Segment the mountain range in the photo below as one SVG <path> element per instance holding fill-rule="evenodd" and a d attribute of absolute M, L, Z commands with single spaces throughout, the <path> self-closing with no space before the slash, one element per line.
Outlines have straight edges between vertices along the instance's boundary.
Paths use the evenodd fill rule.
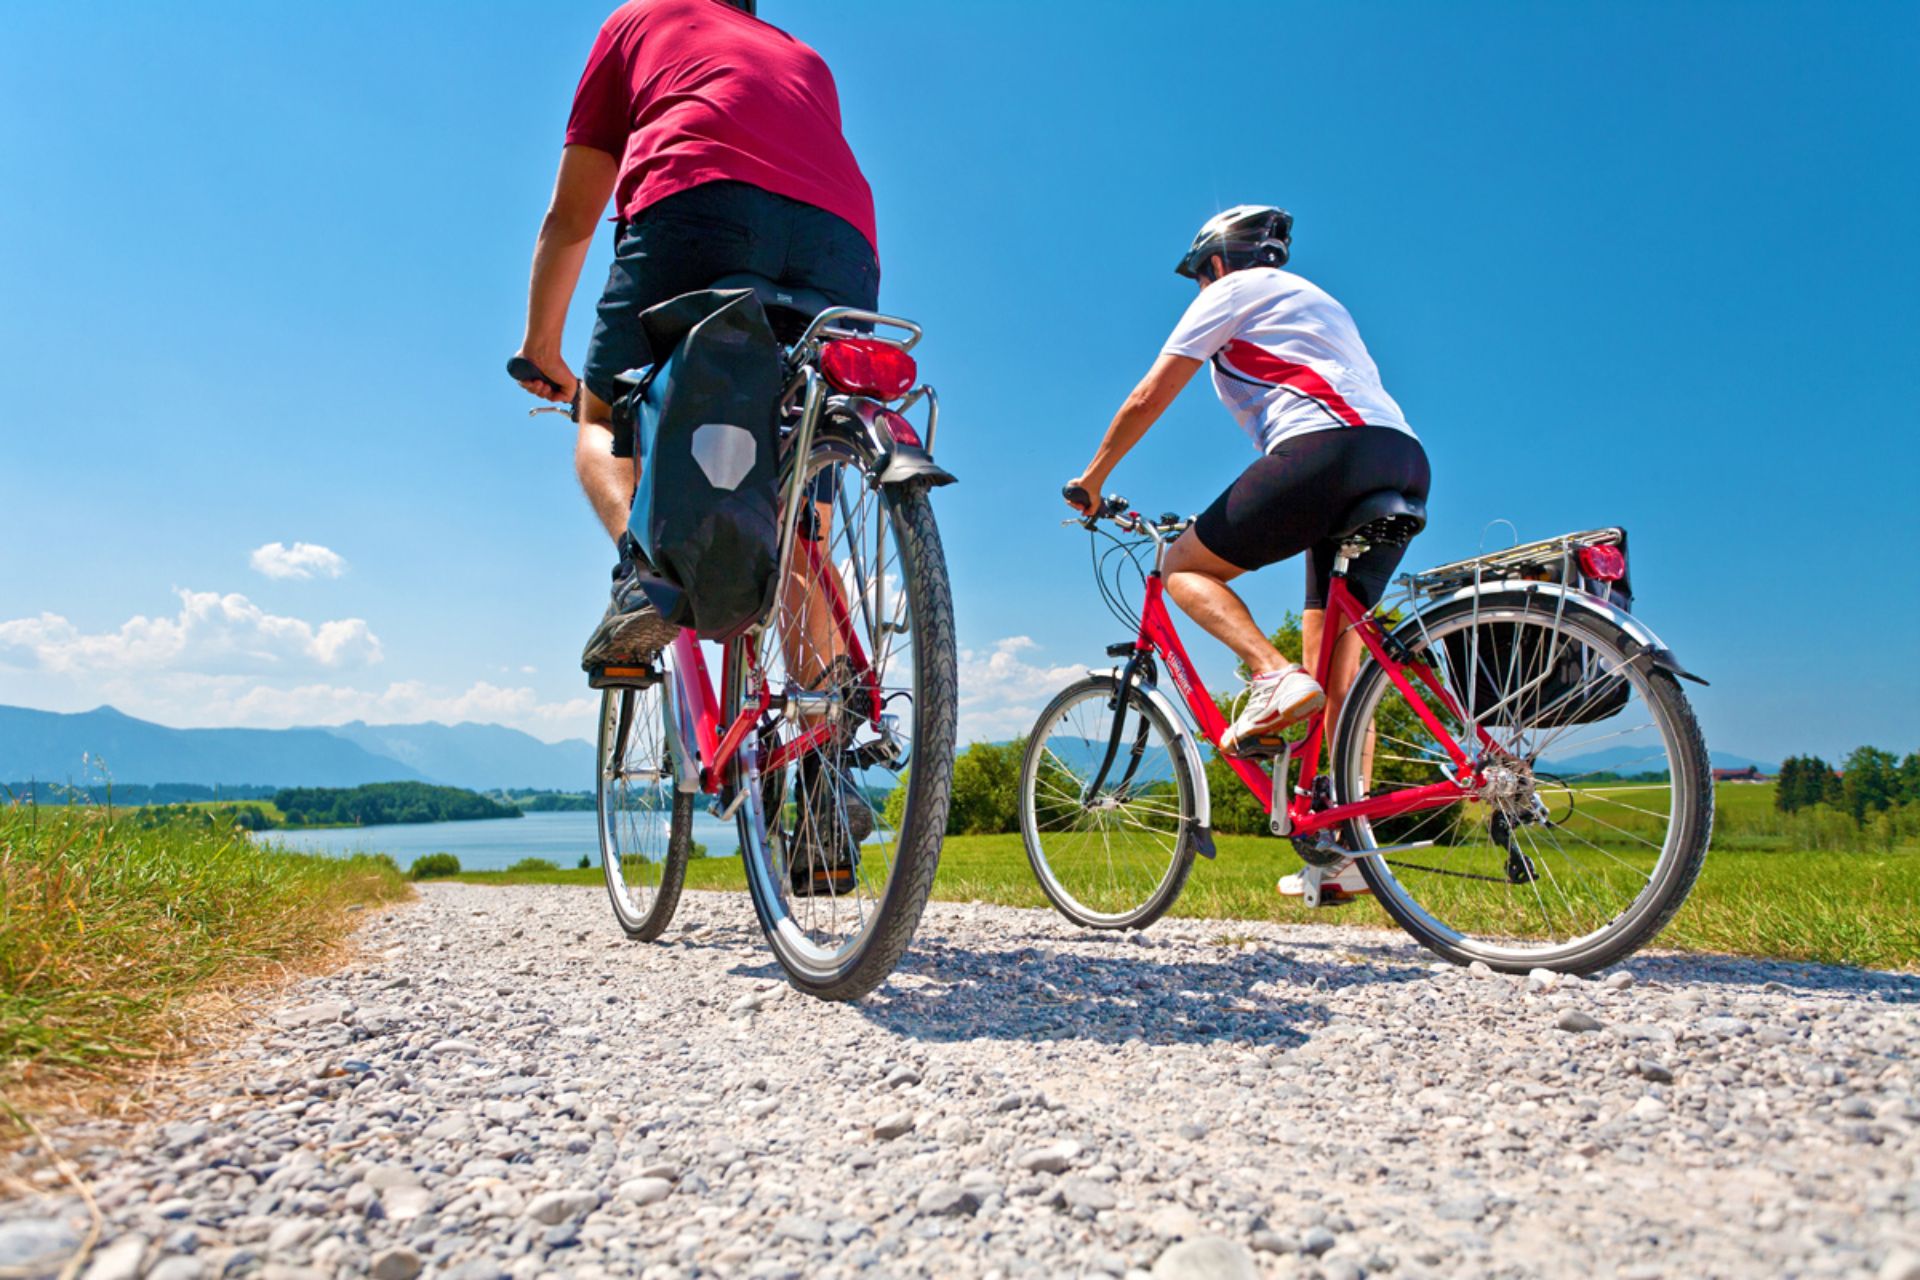
<path fill-rule="evenodd" d="M 0 705 L 0 782 L 49 782 L 196 783 L 204 785 L 351 786 L 369 782 L 424 781 L 481 790 L 512 788 L 579 791 L 594 786 L 594 747 L 583 739 L 549 743 L 507 727 L 478 723 L 373 725 L 357 722 L 336 726 L 280 729 L 177 729 L 133 718 L 108 706 L 75 715 Z"/>

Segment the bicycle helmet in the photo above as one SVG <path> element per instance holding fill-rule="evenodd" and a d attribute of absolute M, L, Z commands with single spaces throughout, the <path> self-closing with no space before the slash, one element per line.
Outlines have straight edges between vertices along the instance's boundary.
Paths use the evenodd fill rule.
<path fill-rule="evenodd" d="M 1223 258 L 1229 271 L 1255 266 L 1281 267 L 1289 261 L 1292 214 L 1275 206 L 1240 205 L 1216 215 L 1202 226 L 1189 249 L 1175 268 L 1178 275 L 1198 281 L 1202 267 L 1216 254 Z"/>

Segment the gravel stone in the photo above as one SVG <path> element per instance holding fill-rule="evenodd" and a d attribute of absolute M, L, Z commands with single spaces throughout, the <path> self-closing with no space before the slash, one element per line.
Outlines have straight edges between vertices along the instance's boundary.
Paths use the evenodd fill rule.
<path fill-rule="evenodd" d="M 1203 1236 L 1177 1243 L 1165 1250 L 1155 1262 L 1150 1274 L 1153 1280 L 1260 1280 L 1261 1274 L 1248 1250 L 1236 1242 L 1217 1236 Z"/>
<path fill-rule="evenodd" d="M 981 1197 L 974 1191 L 958 1183 L 943 1182 L 933 1184 L 920 1193 L 917 1200 L 917 1211 L 924 1216 L 941 1217 L 970 1216 L 977 1212 L 981 1205 Z"/>
<path fill-rule="evenodd" d="M 372 1256 L 368 1274 L 375 1280 L 412 1280 L 421 1273 L 424 1263 L 420 1255 L 411 1248 L 399 1246 L 381 1250 Z"/>
<path fill-rule="evenodd" d="M 51 1134 L 82 1168 L 105 1214 L 96 1280 L 117 1280 L 156 1255 L 159 1278 L 383 1276 L 409 1253 L 434 1280 L 694 1280 L 694 1276 L 1032 1280 L 1053 1275 L 1162 1276 L 1204 1238 L 1254 1250 L 1281 1280 L 1437 1280 L 1442 1277 L 1765 1275 L 1920 1280 L 1920 1062 L 1911 1054 L 1920 976 L 1702 955 L 1643 954 L 1592 983 L 1442 966 L 1401 935 L 1353 927 L 1164 919 L 1140 942 L 1080 932 L 1049 913 L 934 902 L 894 980 L 859 1003 L 818 1003 L 777 984 L 750 905 L 741 894 L 688 892 L 667 946 L 627 943 L 593 888 L 429 884 L 395 909 L 364 913 L 346 966 L 299 982 L 239 1039 L 195 1065 L 152 1123 L 78 1119 Z M 84 1209 L 31 1148 L 0 1156 L 0 1187 L 32 1190 L 0 1204 L 0 1250 L 58 1231 L 69 1255 L 87 1224 Z M 1558 1029 L 1570 1011 L 1606 1024 L 1583 1034 Z"/>
<path fill-rule="evenodd" d="M 19 1268 L 26 1271 L 55 1262 L 62 1262 L 79 1247 L 82 1238 L 75 1229 L 64 1221 L 28 1218 L 9 1222 L 0 1222 L 0 1267 Z"/>
<path fill-rule="evenodd" d="M 95 1250 L 81 1280 L 134 1280 L 139 1274 L 149 1243 L 145 1236 L 138 1234 L 126 1234 Z"/>
<path fill-rule="evenodd" d="M 1562 1012 L 1557 1019 L 1555 1024 L 1557 1028 L 1563 1031 L 1578 1033 L 1594 1032 L 1602 1029 L 1602 1024 L 1596 1017 L 1579 1010 L 1569 1009 Z"/>
<path fill-rule="evenodd" d="M 660 1176 L 642 1176 L 621 1183 L 617 1191 L 621 1199 L 637 1207 L 643 1207 L 666 1199 L 672 1192 L 672 1183 Z"/>

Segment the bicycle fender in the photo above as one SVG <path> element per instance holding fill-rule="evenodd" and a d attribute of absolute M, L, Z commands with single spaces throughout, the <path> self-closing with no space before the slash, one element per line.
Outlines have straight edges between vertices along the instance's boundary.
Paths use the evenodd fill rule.
<path fill-rule="evenodd" d="M 1673 675 L 1706 686 L 1708 681 L 1685 668 L 1670 649 L 1646 623 L 1611 602 L 1556 582 L 1526 582 L 1479 590 L 1469 586 L 1436 597 L 1395 630 L 1402 640 L 1417 638 L 1421 634 L 1420 619 L 1444 609 L 1470 603 L 1476 595 L 1488 603 L 1524 601 L 1536 597 L 1545 597 L 1603 620 L 1624 633 L 1637 648 L 1634 658 L 1643 657 L 1654 666 Z"/>
<path fill-rule="evenodd" d="M 1195 850 L 1208 859 L 1217 857 L 1211 829 L 1210 810 L 1210 795 L 1204 760 L 1200 753 L 1195 735 L 1191 731 L 1180 734 L 1181 747 L 1195 786 Z M 1188 726 L 1187 718 L 1155 684 L 1136 681 L 1134 687 L 1145 698 L 1173 725 L 1184 729 Z M 1113 671 L 1108 673 L 1117 680 L 1120 672 Z"/>
<path fill-rule="evenodd" d="M 864 432 L 875 457 L 874 473 L 882 486 L 917 480 L 934 487 L 955 483 L 957 478 L 938 465 L 924 447 L 897 440 L 886 422 L 890 412 L 884 406 L 863 397 L 836 397 L 829 407 L 845 414 Z"/>
<path fill-rule="evenodd" d="M 881 484 L 888 485 L 909 481 L 923 481 L 932 488 L 955 483 L 957 478 L 939 466 L 924 448 L 895 443 L 882 458 L 878 477 Z"/>

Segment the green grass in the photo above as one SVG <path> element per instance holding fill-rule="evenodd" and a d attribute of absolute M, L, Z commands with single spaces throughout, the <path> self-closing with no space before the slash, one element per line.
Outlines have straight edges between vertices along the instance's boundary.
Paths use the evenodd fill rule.
<path fill-rule="evenodd" d="M 1797 851 L 1773 848 L 1771 787 L 1730 785 L 1720 788 L 1716 841 L 1690 899 L 1655 945 L 1674 949 L 1901 969 L 1920 967 L 1920 848 L 1905 846 L 1889 853 Z M 1336 909 L 1311 911 L 1275 892 L 1275 879 L 1299 866 L 1285 842 L 1255 836 L 1221 836 L 1216 861 L 1199 860 L 1173 915 L 1193 917 L 1396 928 L 1384 911 L 1368 898 Z M 1046 907 L 1017 835 L 953 836 L 946 841 L 934 892 L 936 899 Z M 473 884 L 602 884 L 598 867 L 534 873 L 466 873 L 457 878 Z M 690 866 L 688 886 L 697 889 L 744 889 L 743 873 L 737 857 L 696 859 Z M 1454 923 L 1488 924 L 1513 917 L 1463 882 Z"/>
<path fill-rule="evenodd" d="M 0 806 L 0 1089 L 26 1089 L 60 1072 L 103 1070 L 164 1054 L 183 1029 L 186 1010 L 198 998 L 229 992 L 282 970 L 309 965 L 347 932 L 350 907 L 404 898 L 409 889 L 389 858 L 308 856 L 257 845 L 243 833 L 187 820 L 144 828 L 124 809 Z"/>

